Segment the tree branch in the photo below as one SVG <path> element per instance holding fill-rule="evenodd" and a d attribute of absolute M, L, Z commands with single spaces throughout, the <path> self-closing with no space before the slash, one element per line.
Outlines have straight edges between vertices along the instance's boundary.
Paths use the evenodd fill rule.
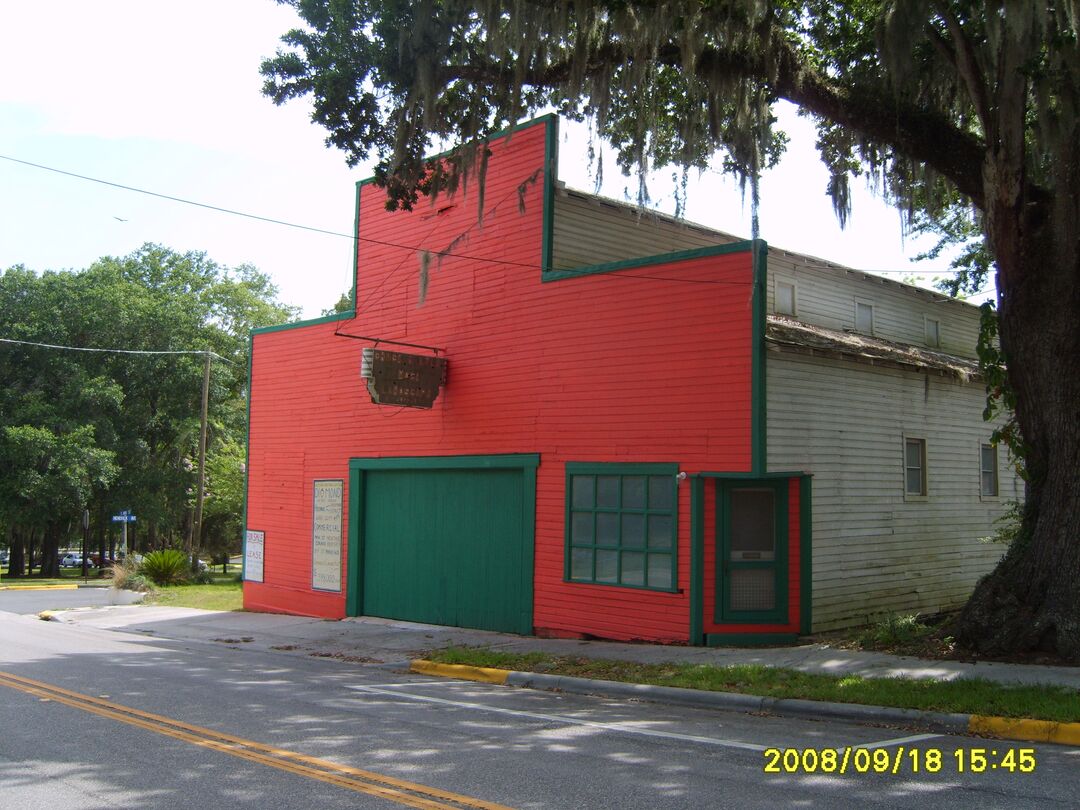
<path fill-rule="evenodd" d="M 697 76 L 709 85 L 719 78 L 737 78 L 764 83 L 772 93 L 806 110 L 924 163 L 949 180 L 980 209 L 985 206 L 982 172 L 985 144 L 973 134 L 957 128 L 950 118 L 903 101 L 885 89 L 859 93 L 831 82 L 809 67 L 780 32 L 773 32 L 768 54 L 710 48 L 703 50 L 694 66 Z M 471 64 L 444 66 L 441 78 L 444 85 L 457 78 L 476 83 L 514 81 L 513 71 L 503 65 L 476 61 Z M 532 87 L 557 89 L 571 77 L 574 65 L 568 60 L 524 73 L 523 83 Z M 632 56 L 617 43 L 609 42 L 592 53 L 582 75 L 599 76 L 608 65 L 626 63 Z M 663 46 L 655 56 L 662 64 L 682 68 L 684 61 L 678 45 Z"/>

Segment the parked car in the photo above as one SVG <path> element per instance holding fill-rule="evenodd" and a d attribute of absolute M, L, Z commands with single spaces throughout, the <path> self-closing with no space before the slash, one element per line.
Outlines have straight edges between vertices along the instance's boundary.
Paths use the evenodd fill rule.
<path fill-rule="evenodd" d="M 9 558 L 10 552 L 6 549 L 0 551 L 0 565 L 8 565 L 10 560 Z"/>
<path fill-rule="evenodd" d="M 64 568 L 72 568 L 81 567 L 83 563 L 83 558 L 81 554 L 77 553 L 68 553 L 61 558 L 60 562 L 60 566 Z"/>

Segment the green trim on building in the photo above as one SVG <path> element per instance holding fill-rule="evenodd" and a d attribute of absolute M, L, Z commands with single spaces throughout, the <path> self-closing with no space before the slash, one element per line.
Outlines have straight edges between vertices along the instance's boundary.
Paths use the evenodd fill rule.
<path fill-rule="evenodd" d="M 244 479 L 244 492 L 242 510 L 242 542 L 241 546 L 242 552 L 242 563 L 241 580 L 246 581 L 246 552 L 248 521 L 249 482 L 250 470 L 251 411 L 253 384 L 252 374 L 254 350 L 254 333 L 249 333 L 249 342 L 248 372 L 247 381 L 247 416 Z"/>
<path fill-rule="evenodd" d="M 800 511 L 799 515 L 800 527 L 800 631 L 803 635 L 809 635 L 812 631 L 812 548 L 812 477 L 804 474 L 800 480 Z"/>
<path fill-rule="evenodd" d="M 703 625 L 704 609 L 704 589 L 703 585 L 704 565 L 704 555 L 705 479 L 695 474 L 690 480 L 691 492 L 690 501 L 691 523 L 690 535 L 689 632 L 689 644 L 699 646 L 704 643 Z"/>
<path fill-rule="evenodd" d="M 759 634 L 725 633 L 720 634 L 710 633 L 705 636 L 705 644 L 709 647 L 749 647 L 772 646 L 788 646 L 797 643 L 798 635 L 793 633 L 763 633 Z"/>
<path fill-rule="evenodd" d="M 755 481 L 799 478 L 807 474 L 800 471 L 782 471 L 756 474 L 741 472 L 706 472 L 696 473 L 695 475 L 702 478 L 724 480 Z"/>
<path fill-rule="evenodd" d="M 255 328 L 250 331 L 250 335 L 264 334 L 308 327 L 316 325 L 350 319 L 354 317 L 354 312 L 349 312 L 337 313 L 306 320 L 292 322 L 271 326 Z"/>
<path fill-rule="evenodd" d="M 566 270 L 554 270 L 546 272 L 543 277 L 543 282 L 555 281 L 660 264 L 725 254 L 750 251 L 754 247 L 752 242 L 743 241 L 734 243 L 689 249 L 582 267 Z"/>
<path fill-rule="evenodd" d="M 362 580 L 360 576 L 360 563 L 363 551 L 361 531 L 363 506 L 361 496 L 364 472 L 362 470 L 354 469 L 350 466 L 348 493 L 347 560 L 346 585 L 346 616 L 359 616 L 363 602 L 362 597 Z"/>
<path fill-rule="evenodd" d="M 358 311 L 358 287 L 360 216 L 362 191 L 363 182 L 357 182 L 355 189 L 355 206 L 354 221 L 352 233 L 353 240 L 352 253 L 352 278 L 351 295 L 353 306 L 347 313 L 355 319 Z"/>
<path fill-rule="evenodd" d="M 760 474 L 767 470 L 767 416 L 765 352 L 767 288 L 767 267 L 768 247 L 766 241 L 758 239 L 753 244 L 753 271 L 751 377 L 751 467 L 753 473 Z"/>
<path fill-rule="evenodd" d="M 540 454 L 508 454 L 504 455 L 396 457 L 378 458 L 351 458 L 349 464 L 350 469 L 377 470 L 411 469 L 415 470 L 428 469 L 506 468 L 536 468 L 540 462 Z"/>
<path fill-rule="evenodd" d="M 564 581 L 569 583 L 595 585 L 672 593 L 678 592 L 678 463 L 632 462 L 567 462 L 565 468 Z M 649 560 L 652 556 L 666 558 L 670 569 L 670 584 L 666 586 L 648 586 Z M 651 546 L 648 541 L 651 517 L 670 518 L 670 546 Z M 623 581 L 623 561 L 626 554 L 641 555 L 641 584 Z M 643 478 L 645 487 L 641 493 L 641 506 L 624 506 L 626 493 L 623 480 L 628 478 Z M 670 500 L 667 506 L 652 506 L 652 483 L 649 478 L 669 478 Z M 596 577 L 601 552 L 616 554 L 615 579 L 605 581 Z M 626 545 L 622 540 L 627 516 L 640 516 L 640 545 Z M 576 477 L 594 479 L 588 506 L 573 503 L 576 494 L 573 484 Z M 590 577 L 572 577 L 574 551 L 591 552 Z M 601 504 L 600 499 L 599 478 L 618 478 L 614 504 Z M 617 539 L 612 545 L 600 541 L 600 519 L 603 515 L 614 518 L 610 527 Z M 574 540 L 574 514 L 591 516 L 592 520 L 581 525 L 589 534 L 589 540 Z"/>
<path fill-rule="evenodd" d="M 548 116 L 546 123 L 545 151 L 543 181 L 542 245 L 541 252 L 541 278 L 552 271 L 554 228 L 555 189 L 557 176 L 558 116 Z"/>

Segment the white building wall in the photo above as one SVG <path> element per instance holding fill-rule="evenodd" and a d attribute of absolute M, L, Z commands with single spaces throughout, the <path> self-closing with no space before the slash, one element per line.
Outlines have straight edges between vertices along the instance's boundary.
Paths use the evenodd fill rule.
<path fill-rule="evenodd" d="M 994 520 L 1004 512 L 1009 501 L 1022 499 L 1022 483 L 1011 470 L 1006 449 L 998 450 L 999 497 L 981 497 L 979 445 L 988 442 L 993 427 L 981 420 L 985 395 L 981 382 L 964 383 L 955 378 L 783 352 L 771 346 L 766 356 L 768 465 L 770 471 L 805 471 L 813 474 L 813 630 L 821 631 L 866 623 L 889 613 L 929 613 L 961 606 L 978 578 L 990 571 L 1005 550 L 1003 545 L 979 541 L 997 531 Z M 904 496 L 904 436 L 927 440 L 928 494 L 923 498 Z"/>

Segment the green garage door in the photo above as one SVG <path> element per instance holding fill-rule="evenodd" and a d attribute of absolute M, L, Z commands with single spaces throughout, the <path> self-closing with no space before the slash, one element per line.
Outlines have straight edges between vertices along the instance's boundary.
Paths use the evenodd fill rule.
<path fill-rule="evenodd" d="M 527 634 L 532 632 L 532 567 L 535 477 L 535 455 L 431 459 L 354 460 L 355 491 L 359 502 L 361 572 L 354 578 L 359 588 L 360 614 L 420 622 Z"/>

